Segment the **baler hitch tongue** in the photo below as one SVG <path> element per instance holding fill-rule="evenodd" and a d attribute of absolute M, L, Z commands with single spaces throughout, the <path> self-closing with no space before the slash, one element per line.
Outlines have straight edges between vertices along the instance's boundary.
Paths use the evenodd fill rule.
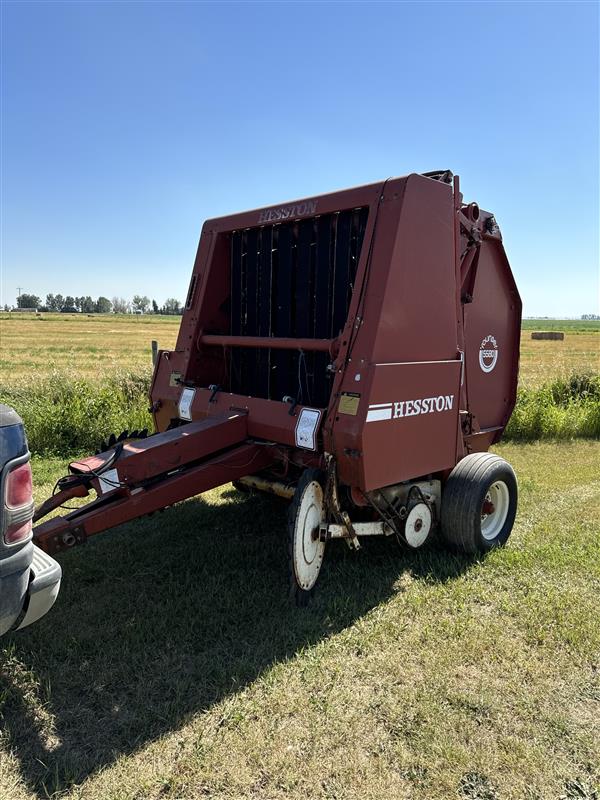
<path fill-rule="evenodd" d="M 247 440 L 247 417 L 242 414 L 230 414 L 190 423 L 140 441 L 119 443 L 116 448 L 70 464 L 70 474 L 59 482 L 59 491 L 36 510 L 36 521 L 74 497 L 86 497 L 93 488 L 97 495 L 96 499 L 62 517 L 56 517 L 34 527 L 34 539 L 37 545 L 48 553 L 58 552 L 83 542 L 90 536 L 136 518 L 159 510 L 180 501 L 265 468 L 274 461 L 271 447 Z"/>

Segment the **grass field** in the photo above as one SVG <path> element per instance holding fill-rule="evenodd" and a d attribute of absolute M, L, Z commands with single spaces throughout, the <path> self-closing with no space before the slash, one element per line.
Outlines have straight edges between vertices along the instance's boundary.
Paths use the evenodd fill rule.
<path fill-rule="evenodd" d="M 124 367 L 134 372 L 151 366 L 151 340 L 157 340 L 162 349 L 174 348 L 181 316 L 165 316 L 53 314 L 32 315 L 0 314 L 0 381 L 21 376 L 27 369 L 27 375 L 34 377 L 47 374 L 50 370 L 75 369 L 81 375 L 102 378 Z"/>
<path fill-rule="evenodd" d="M 520 514 L 508 547 L 479 562 L 451 555 L 435 546 L 414 554 L 399 552 L 392 541 L 368 543 L 356 556 L 342 546 L 330 548 L 316 601 L 307 611 L 291 607 L 287 600 L 283 505 L 269 498 L 243 496 L 227 487 L 101 537 L 61 557 L 65 579 L 57 604 L 47 618 L 24 633 L 4 640 L 0 655 L 2 732 L 0 764 L 0 797 L 10 799 L 55 796 L 92 800 L 226 798 L 388 798 L 496 800 L 510 798 L 595 798 L 600 778 L 600 625 L 598 620 L 600 583 L 600 448 L 596 442 L 503 446 L 497 450 L 514 464 L 520 480 Z M 45 497 L 63 468 L 59 460 L 35 461 L 37 497 Z"/>
<path fill-rule="evenodd" d="M 80 375 L 103 378 L 124 366 L 129 370 L 150 369 L 150 340 L 158 340 L 160 348 L 169 349 L 175 345 L 180 317 L 117 315 L 72 315 L 52 314 L 32 315 L 0 314 L 0 384 L 22 376 L 26 368 L 28 378 L 46 374 L 53 369 L 75 369 Z M 524 320 L 521 344 L 521 367 L 520 378 L 522 386 L 534 386 L 543 383 L 548 377 L 593 369 L 600 370 L 600 322 L 571 320 Z M 567 333 L 564 342 L 531 340 L 531 330 L 563 330 Z"/>
<path fill-rule="evenodd" d="M 25 421 L 32 450 L 38 454 L 63 455 L 92 450 L 112 432 L 150 427 L 152 423 L 148 410 L 147 393 L 151 375 L 151 342 L 154 338 L 165 350 L 174 347 L 180 317 L 45 314 L 38 317 L 32 315 L 0 314 L 0 399 L 18 409 Z M 545 319 L 535 326 L 530 319 L 522 333 L 520 383 L 517 407 L 505 436 L 515 442 L 541 439 L 600 438 L 600 322 L 563 321 L 567 336 L 563 342 L 531 340 L 531 328 L 550 327 Z"/>
<path fill-rule="evenodd" d="M 286 798 L 456 800 L 598 800 L 600 779 L 600 441 L 575 441 L 501 444 L 496 450 L 514 465 L 520 482 L 520 510 L 508 547 L 480 561 L 452 555 L 435 544 L 419 552 L 401 552 L 392 541 L 368 541 L 358 555 L 341 546 L 330 546 L 315 603 L 307 611 L 293 608 L 286 599 L 285 505 L 270 498 L 242 495 L 228 486 L 108 533 L 60 557 L 65 578 L 55 609 L 30 630 L 3 639 L 0 645 L 0 800 L 58 797 L 76 800 L 278 799 Z M 112 428 L 110 393 L 97 392 L 88 404 L 77 395 L 118 375 L 119 402 L 138 414 L 136 381 L 149 371 L 151 338 L 168 348 L 175 342 L 179 319 L 146 317 L 48 317 L 0 319 L 0 386 L 52 392 L 67 378 L 71 416 L 61 416 L 60 402 L 37 410 L 49 419 L 36 437 L 63 435 L 60 457 L 33 457 L 37 500 L 47 497 L 68 459 L 68 427 L 85 426 L 89 439 Z M 521 361 L 528 410 L 549 380 L 599 369 L 600 324 L 565 325 L 566 342 L 532 342 L 530 329 L 552 329 L 548 320 L 524 326 Z"/>

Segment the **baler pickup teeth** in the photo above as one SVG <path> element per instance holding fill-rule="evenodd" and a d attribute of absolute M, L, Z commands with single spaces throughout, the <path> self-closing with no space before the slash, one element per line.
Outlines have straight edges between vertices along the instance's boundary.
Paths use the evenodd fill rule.
<path fill-rule="evenodd" d="M 114 433 L 110 435 L 108 441 L 104 440 L 100 443 L 99 447 L 95 452 L 96 456 L 110 449 L 120 442 L 147 438 L 148 434 L 148 428 L 138 430 L 136 429 L 130 432 L 125 430 L 120 433 L 118 437 Z"/>

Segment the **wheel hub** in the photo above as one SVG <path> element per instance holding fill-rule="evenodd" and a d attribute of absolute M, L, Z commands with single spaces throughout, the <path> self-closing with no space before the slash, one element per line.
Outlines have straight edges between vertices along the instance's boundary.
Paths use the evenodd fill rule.
<path fill-rule="evenodd" d="M 496 511 L 494 505 L 489 498 L 489 493 L 483 503 L 482 510 L 482 518 Z"/>
<path fill-rule="evenodd" d="M 430 532 L 432 521 L 432 515 L 427 503 L 420 502 L 415 504 L 408 514 L 405 525 L 404 532 L 404 537 L 408 545 L 413 548 L 421 547 L 425 542 Z"/>
<path fill-rule="evenodd" d="M 487 492 L 483 501 L 481 511 L 481 532 L 484 539 L 491 541 L 495 539 L 499 534 L 503 527 L 508 515 L 510 503 L 510 498 L 508 486 L 504 481 L 499 480 L 492 483 Z"/>

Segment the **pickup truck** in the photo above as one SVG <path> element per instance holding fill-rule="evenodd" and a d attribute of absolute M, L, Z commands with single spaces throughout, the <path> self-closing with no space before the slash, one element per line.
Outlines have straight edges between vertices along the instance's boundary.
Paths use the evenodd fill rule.
<path fill-rule="evenodd" d="M 61 567 L 55 560 L 32 543 L 32 521 L 34 510 L 30 457 L 23 422 L 11 407 L 0 404 L 0 636 L 11 630 L 20 630 L 42 617 L 52 606 L 58 594 L 61 578 Z"/>

